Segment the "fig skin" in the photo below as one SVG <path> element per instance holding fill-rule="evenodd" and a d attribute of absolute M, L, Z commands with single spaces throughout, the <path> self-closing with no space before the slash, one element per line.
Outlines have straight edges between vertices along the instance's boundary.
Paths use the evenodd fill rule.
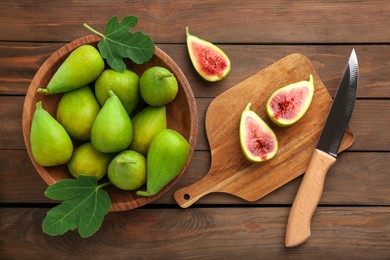
<path fill-rule="evenodd" d="M 309 80 L 305 80 L 290 84 L 275 91 L 270 97 L 267 102 L 266 109 L 267 114 L 272 121 L 276 124 L 282 127 L 287 127 L 292 125 L 302 118 L 307 111 L 312 101 L 314 94 L 314 88 L 313 77 L 310 73 Z M 307 96 L 303 96 L 299 99 L 298 95 L 306 95 Z"/>
<path fill-rule="evenodd" d="M 118 152 L 125 149 L 130 145 L 132 138 L 132 125 L 131 120 L 127 113 L 127 112 L 119 99 L 112 90 L 109 90 L 110 98 L 105 103 L 98 114 L 92 126 L 91 135 L 91 142 L 95 149 L 104 153 L 111 153 Z"/>
<path fill-rule="evenodd" d="M 131 150 L 124 150 L 114 157 L 108 166 L 107 175 L 111 183 L 120 189 L 125 190 L 136 190 L 143 186 L 146 182 L 146 159 L 144 155 L 135 151 Z"/>
<path fill-rule="evenodd" d="M 251 103 L 249 102 L 246 107 L 241 116 L 240 125 L 240 143 L 242 151 L 244 155 L 249 161 L 254 162 L 262 162 L 270 159 L 274 157 L 278 150 L 278 142 L 277 137 L 272 129 L 268 126 L 266 122 L 261 119 L 254 111 L 250 110 Z"/>
<path fill-rule="evenodd" d="M 134 150 L 146 156 L 150 143 L 154 137 L 159 131 L 167 128 L 166 106 L 155 107 L 153 106 L 148 106 L 142 110 L 132 118 L 133 132 L 133 137 L 132 141 L 130 145 L 130 149 Z"/>
<path fill-rule="evenodd" d="M 48 94 L 62 93 L 82 87 L 94 81 L 101 73 L 104 69 L 105 64 L 98 50 L 91 45 L 83 45 L 72 51 L 55 73 L 49 82 L 46 88 L 38 88 L 37 92 Z"/>
<path fill-rule="evenodd" d="M 159 131 L 150 144 L 146 159 L 147 167 L 147 174 L 146 191 L 137 191 L 137 195 L 142 196 L 151 196 L 156 194 L 178 175 L 188 159 L 190 152 L 190 146 L 187 140 L 179 133 L 171 129 L 165 129 L 160 131 Z"/>
<path fill-rule="evenodd" d="M 68 134 L 61 124 L 56 121 L 47 111 L 42 108 L 42 101 L 36 102 L 36 109 L 32 121 L 30 137 L 31 150 L 33 157 L 39 165 L 49 167 L 59 165 L 66 163 L 70 160 L 73 150 L 73 144 Z"/>
<path fill-rule="evenodd" d="M 95 119 L 100 110 L 100 107 L 92 91 L 89 86 L 85 86 L 78 89 L 64 93 L 64 94 L 61 98 L 57 108 L 56 116 L 57 120 L 65 129 L 68 133 L 70 137 L 82 141 L 89 141 L 90 139 L 91 129 Z"/>
<path fill-rule="evenodd" d="M 158 66 L 154 66 L 144 71 L 139 80 L 139 86 L 140 94 L 142 98 L 148 105 L 153 106 L 163 106 L 173 101 L 178 93 L 178 84 L 177 80 L 175 76 L 171 71 L 164 67 Z"/>
<path fill-rule="evenodd" d="M 130 117 L 136 108 L 140 100 L 139 85 L 139 77 L 136 73 L 132 71 L 127 69 L 123 72 L 118 72 L 114 70 L 110 69 L 105 69 L 97 79 L 95 83 L 95 95 L 97 100 L 102 107 L 106 100 L 110 97 L 108 91 L 113 90 L 118 97 L 120 99 Z"/>
<path fill-rule="evenodd" d="M 88 142 L 81 145 L 75 149 L 71 158 L 68 163 L 68 168 L 72 176 L 76 178 L 83 174 L 97 177 L 98 180 L 102 179 L 106 174 L 108 166 L 111 160 L 114 156 L 114 154 L 103 153 L 96 150 L 90 142 Z"/>
<path fill-rule="evenodd" d="M 231 63 L 229 57 L 218 47 L 210 42 L 207 41 L 190 34 L 187 25 L 186 30 L 186 39 L 187 47 L 191 61 L 195 69 L 201 77 L 208 81 L 213 82 L 221 80 L 227 76 L 231 69 Z"/>

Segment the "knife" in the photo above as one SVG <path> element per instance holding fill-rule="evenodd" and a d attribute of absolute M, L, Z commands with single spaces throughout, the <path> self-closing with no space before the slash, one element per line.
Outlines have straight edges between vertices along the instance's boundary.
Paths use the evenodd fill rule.
<path fill-rule="evenodd" d="M 296 246 L 307 240 L 310 236 L 310 226 L 312 217 L 321 197 L 322 192 L 326 175 L 331 166 L 336 162 L 337 152 L 351 117 L 356 98 L 359 74 L 357 57 L 354 49 L 353 49 L 336 94 L 334 99 L 328 116 L 325 123 L 316 148 L 310 161 L 292 205 L 287 224 L 285 240 L 285 247 L 291 247 Z"/>

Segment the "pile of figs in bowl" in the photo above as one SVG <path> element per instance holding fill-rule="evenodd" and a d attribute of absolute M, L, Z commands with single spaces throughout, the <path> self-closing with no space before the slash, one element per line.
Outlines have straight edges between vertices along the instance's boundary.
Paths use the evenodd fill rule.
<path fill-rule="evenodd" d="M 166 105 L 166 122 L 167 128 L 176 131 L 188 141 L 190 147 L 188 156 L 182 168 L 175 178 L 162 188 L 158 193 L 151 196 L 138 196 L 135 191 L 120 189 L 113 185 L 109 185 L 104 188 L 108 193 L 111 201 L 110 211 L 120 211 L 133 209 L 149 203 L 159 198 L 171 188 L 184 173 L 192 156 L 195 147 L 197 136 L 197 113 L 195 100 L 190 85 L 182 71 L 174 61 L 164 52 L 155 45 L 155 51 L 152 57 L 148 62 L 141 64 L 136 64 L 128 59 L 124 59 L 127 69 L 135 73 L 140 77 L 148 69 L 155 66 L 165 67 L 176 77 L 178 85 L 178 90 L 174 100 Z M 101 38 L 95 35 L 89 35 L 70 42 L 52 54 L 41 66 L 34 77 L 28 89 L 24 103 L 22 120 L 24 140 L 28 154 L 35 169 L 47 184 L 51 185 L 61 180 L 66 179 L 74 178 L 70 172 L 67 163 L 54 166 L 43 166 L 36 161 L 32 153 L 30 138 L 31 136 L 31 129 L 34 113 L 37 108 L 37 103 L 41 102 L 43 108 L 55 119 L 58 105 L 64 93 L 48 94 L 37 92 L 38 88 L 45 88 L 55 73 L 70 53 L 79 47 L 85 45 L 91 45 L 96 47 Z M 72 140 L 74 149 L 83 144 L 77 140 Z M 138 110 L 142 110 L 144 105 L 141 100 Z M 91 82 L 89 85 L 93 91 L 94 82 Z M 110 68 L 105 61 L 105 69 Z M 141 189 L 145 190 L 146 183 Z"/>

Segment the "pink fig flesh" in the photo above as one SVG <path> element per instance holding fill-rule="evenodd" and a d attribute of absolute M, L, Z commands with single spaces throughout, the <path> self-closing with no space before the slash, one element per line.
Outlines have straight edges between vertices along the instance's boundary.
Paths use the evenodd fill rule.
<path fill-rule="evenodd" d="M 311 74 L 308 81 L 305 80 L 288 85 L 277 90 L 271 95 L 267 102 L 267 113 L 271 120 L 277 124 L 284 127 L 289 126 L 301 119 L 308 109 L 311 103 L 314 93 L 313 77 Z"/>
<path fill-rule="evenodd" d="M 243 112 L 241 117 L 240 126 L 240 142 L 243 153 L 248 160 L 252 162 L 260 162 L 268 160 L 275 156 L 278 149 L 278 143 L 276 135 L 273 131 L 255 112 L 250 110 L 251 103 L 248 103 L 247 107 Z"/>
<path fill-rule="evenodd" d="M 231 67 L 230 60 L 226 54 L 217 46 L 209 42 L 199 38 L 189 33 L 188 27 L 186 27 L 186 38 L 187 46 L 190 58 L 192 63 L 198 74 L 208 81 L 213 82 L 221 80 L 226 77 L 229 72 Z"/>

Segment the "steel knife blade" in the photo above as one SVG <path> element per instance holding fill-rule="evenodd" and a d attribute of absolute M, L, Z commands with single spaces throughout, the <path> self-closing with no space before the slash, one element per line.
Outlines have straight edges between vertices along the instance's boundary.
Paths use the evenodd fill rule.
<path fill-rule="evenodd" d="M 352 114 L 357 92 L 359 77 L 359 70 L 357 56 L 355 50 L 353 49 L 333 101 L 330 111 L 326 120 L 316 148 L 309 163 L 291 208 L 287 223 L 285 242 L 286 247 L 292 247 L 300 244 L 307 240 L 310 236 L 310 227 L 312 217 L 321 197 L 324 185 L 326 175 L 331 166 L 336 162 L 337 152 L 349 123 Z"/>

